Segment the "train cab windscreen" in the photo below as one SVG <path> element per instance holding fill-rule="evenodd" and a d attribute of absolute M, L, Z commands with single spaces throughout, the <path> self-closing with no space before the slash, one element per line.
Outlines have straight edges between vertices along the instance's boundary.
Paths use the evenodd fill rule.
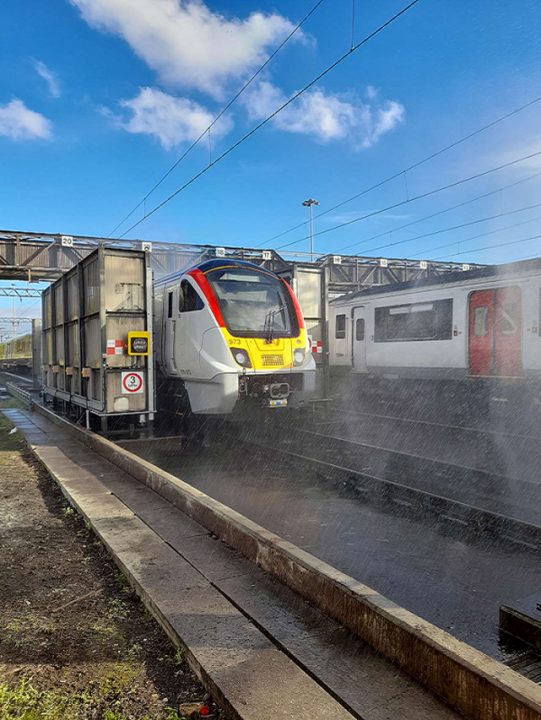
<path fill-rule="evenodd" d="M 257 336 L 290 337 L 297 331 L 295 315 L 286 288 L 278 278 L 270 274 L 254 270 L 234 267 L 236 268 L 221 268 L 208 273 L 207 278 L 218 300 L 222 314 L 229 330 L 233 334 L 241 336 Z"/>

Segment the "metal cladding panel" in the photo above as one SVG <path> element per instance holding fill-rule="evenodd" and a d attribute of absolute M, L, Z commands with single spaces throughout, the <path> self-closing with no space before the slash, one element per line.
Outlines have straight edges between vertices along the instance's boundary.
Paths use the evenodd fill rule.
<path fill-rule="evenodd" d="M 95 254 L 92 259 L 86 262 L 83 267 L 84 295 L 84 311 L 85 315 L 93 314 L 99 311 L 100 307 L 100 279 L 99 256 Z"/>
<path fill-rule="evenodd" d="M 61 368 L 60 371 L 55 374 L 56 382 L 56 387 L 61 390 L 65 390 L 66 387 L 65 382 L 66 376 L 63 368 Z"/>
<path fill-rule="evenodd" d="M 106 312 L 135 311 L 143 311 L 145 307 L 145 289 L 144 256 L 140 255 L 116 254 L 106 254 L 104 259 L 105 271 L 105 292 L 104 299 Z"/>
<path fill-rule="evenodd" d="M 67 299 L 68 310 L 67 314 L 68 320 L 73 320 L 79 317 L 80 311 L 79 302 L 79 278 L 78 273 L 71 273 L 66 277 L 67 287 L 67 291 L 68 301 Z"/>
<path fill-rule="evenodd" d="M 89 398 L 104 403 L 103 395 L 103 391 L 101 377 L 101 373 L 99 369 L 92 369 L 91 374 L 89 381 Z"/>
<path fill-rule="evenodd" d="M 84 320 L 83 325 L 85 356 L 82 360 L 83 367 L 100 368 L 102 351 L 101 344 L 101 329 L 99 316 L 94 316 Z"/>
<path fill-rule="evenodd" d="M 296 275 L 296 294 L 304 316 L 308 318 L 321 318 L 321 273 L 308 270 L 298 268 Z"/>
<path fill-rule="evenodd" d="M 52 323 L 51 304 L 52 293 L 51 292 L 51 288 L 47 288 L 42 294 L 43 328 L 50 328 Z"/>
<path fill-rule="evenodd" d="M 64 314 L 63 299 L 63 281 L 58 281 L 53 287 L 55 312 L 54 313 L 54 325 L 60 325 L 63 321 Z"/>
<path fill-rule="evenodd" d="M 144 412 L 147 408 L 146 398 L 147 396 L 146 387 L 147 379 L 147 373 L 143 371 L 143 387 L 144 391 L 139 394 L 126 395 L 122 390 L 121 380 L 122 376 L 120 372 L 113 372 L 106 375 L 107 412 Z"/>
<path fill-rule="evenodd" d="M 42 379 L 42 383 L 44 387 L 51 387 L 53 386 L 53 382 L 52 371 L 50 367 L 43 367 Z"/>
<path fill-rule="evenodd" d="M 79 340 L 79 333 L 77 320 L 68 324 L 68 346 L 66 349 L 66 365 L 73 367 L 80 367 Z"/>
<path fill-rule="evenodd" d="M 43 332 L 43 337 L 42 352 L 43 356 L 42 359 L 43 365 L 48 365 L 52 364 L 52 329 L 45 329 Z"/>
<path fill-rule="evenodd" d="M 32 321 L 32 329 L 31 334 L 32 338 L 31 342 L 32 348 L 32 377 L 35 385 L 40 383 L 42 363 L 42 321 L 34 318 Z"/>
<path fill-rule="evenodd" d="M 64 326 L 57 327 L 53 330 L 55 338 L 55 355 L 54 359 L 53 364 L 58 365 L 64 366 L 65 364 L 64 332 Z"/>
<path fill-rule="evenodd" d="M 70 376 L 66 376 L 66 389 L 70 391 L 72 394 L 79 395 L 81 392 L 81 379 L 80 374 L 77 372 Z"/>
<path fill-rule="evenodd" d="M 139 316 L 127 315 L 108 315 L 106 321 L 106 336 L 108 341 L 122 342 L 122 354 L 107 354 L 107 367 L 132 367 L 131 359 L 127 353 L 127 340 L 129 331 L 141 331 L 145 330 L 145 318 L 143 315 Z"/>

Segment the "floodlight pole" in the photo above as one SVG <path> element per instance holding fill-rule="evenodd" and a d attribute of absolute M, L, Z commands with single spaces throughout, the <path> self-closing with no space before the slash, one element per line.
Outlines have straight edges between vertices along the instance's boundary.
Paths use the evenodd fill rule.
<path fill-rule="evenodd" d="M 313 211 L 312 209 L 314 205 L 319 205 L 318 201 L 312 198 L 310 198 L 302 202 L 303 207 L 308 207 L 309 211 L 309 229 L 310 251 L 310 261 L 313 262 Z"/>

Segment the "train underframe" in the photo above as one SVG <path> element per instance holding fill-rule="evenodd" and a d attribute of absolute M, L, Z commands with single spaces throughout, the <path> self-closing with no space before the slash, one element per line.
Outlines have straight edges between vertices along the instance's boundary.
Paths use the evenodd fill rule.
<path fill-rule="evenodd" d="M 528 413 L 533 416 L 541 415 L 541 377 L 536 376 L 511 378 L 495 376 L 491 377 L 467 376 L 463 378 L 417 378 L 379 375 L 368 373 L 352 373 L 350 368 L 332 368 L 330 375 L 330 396 L 340 400 L 342 404 L 370 406 L 391 413 L 393 408 L 402 408 L 410 410 L 417 408 L 425 412 L 433 412 L 435 416 L 443 410 L 459 420 L 495 417 L 502 415 L 510 416 Z"/>
<path fill-rule="evenodd" d="M 315 378 L 315 373 L 299 373 L 277 372 L 275 373 L 225 373 L 205 381 L 167 377 L 159 373 L 156 381 L 158 414 L 163 411 L 182 418 L 200 415 L 227 416 L 235 412 L 245 412 L 249 407 L 268 408 L 277 408 L 291 405 L 298 406 L 302 400 L 304 391 L 309 391 L 308 387 Z"/>

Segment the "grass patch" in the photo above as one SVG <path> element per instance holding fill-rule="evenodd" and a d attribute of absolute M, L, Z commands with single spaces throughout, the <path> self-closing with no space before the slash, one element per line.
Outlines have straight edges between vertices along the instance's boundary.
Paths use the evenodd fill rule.
<path fill-rule="evenodd" d="M 87 717 L 92 703 L 92 697 L 86 693 L 63 694 L 55 690 L 38 690 L 25 680 L 21 680 L 17 685 L 11 687 L 6 684 L 0 684 L 0 720 L 78 720 Z"/>
<path fill-rule="evenodd" d="M 38 690 L 28 680 L 24 679 L 12 686 L 0 682 L 0 720 L 87 720 L 91 718 L 98 720 L 152 720 L 148 714 L 141 715 L 125 714 L 122 709 L 121 695 L 136 681 L 137 677 L 132 668 L 125 664 L 120 664 L 84 691 L 64 693 L 58 690 Z M 166 707 L 163 714 L 164 720 L 184 720 L 173 707 Z"/>
<path fill-rule="evenodd" d="M 0 450 L 15 451 L 19 450 L 21 439 L 19 433 L 14 433 L 10 435 L 9 432 L 13 427 L 12 423 L 0 412 Z"/>

